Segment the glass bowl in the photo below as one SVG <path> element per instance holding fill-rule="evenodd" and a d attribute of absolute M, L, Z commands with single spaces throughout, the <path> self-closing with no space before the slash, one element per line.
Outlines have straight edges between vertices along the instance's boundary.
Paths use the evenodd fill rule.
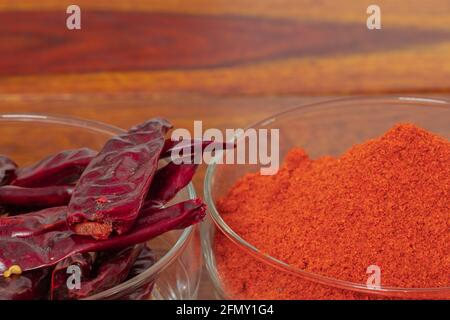
<path fill-rule="evenodd" d="M 217 299 L 268 299 L 264 295 L 265 284 L 258 283 L 260 295 L 256 296 L 241 295 L 227 291 L 227 282 L 232 281 L 241 285 L 237 273 L 247 273 L 254 276 L 257 284 L 258 278 L 254 271 L 254 265 L 263 268 L 273 275 L 273 281 L 269 286 L 276 286 L 280 292 L 280 299 L 283 299 L 283 290 L 287 290 L 288 284 L 293 281 L 302 282 L 303 287 L 307 286 L 313 294 L 298 292 L 291 293 L 289 297 L 295 296 L 296 299 L 315 299 L 325 297 L 343 299 L 392 298 L 450 298 L 450 287 L 428 288 L 404 288 L 384 287 L 373 289 L 362 283 L 355 283 L 332 278 L 299 269 L 262 252 L 230 228 L 222 217 L 216 206 L 217 199 L 223 197 L 239 178 L 245 174 L 259 171 L 259 165 L 230 165 L 213 163 L 208 167 L 204 184 L 204 192 L 209 211 L 209 218 L 201 225 L 201 237 L 205 263 L 215 288 Z M 302 106 L 275 115 L 250 126 L 251 128 L 280 129 L 280 162 L 292 147 L 300 146 L 313 158 L 328 155 L 338 156 L 353 145 L 381 135 L 398 122 L 411 122 L 450 140 L 450 104 L 444 100 L 406 97 L 375 97 L 371 98 L 348 98 Z M 229 241 L 226 247 L 236 253 L 234 259 L 248 259 L 247 269 L 237 269 L 235 274 L 220 274 L 216 256 L 217 250 L 215 239 L 218 235 L 222 241 Z M 253 285 L 246 282 L 247 287 Z"/>
<path fill-rule="evenodd" d="M 8 155 L 21 166 L 31 164 L 53 153 L 66 149 L 85 147 L 99 150 L 110 137 L 125 132 L 122 129 L 101 123 L 73 118 L 54 116 L 42 114 L 1 114 L 0 119 L 0 154 Z M 157 258 L 157 262 L 151 267 L 137 276 L 117 286 L 89 297 L 89 299 L 128 299 L 136 290 L 149 286 L 153 286 L 151 296 L 139 296 L 139 299 L 196 299 L 202 270 L 202 260 L 198 227 L 193 226 L 182 230 L 177 230 L 169 232 L 149 241 L 147 245 L 152 249 Z M 173 203 L 195 198 L 196 194 L 193 185 L 189 184 L 186 188 L 179 193 Z"/>

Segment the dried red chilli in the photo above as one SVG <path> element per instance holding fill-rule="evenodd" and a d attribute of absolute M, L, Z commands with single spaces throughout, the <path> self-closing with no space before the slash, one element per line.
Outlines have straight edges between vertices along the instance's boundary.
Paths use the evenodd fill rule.
<path fill-rule="evenodd" d="M 171 140 L 166 140 L 163 151 L 163 155 L 161 158 L 168 156 L 173 152 L 179 155 L 180 165 L 172 161 L 162 168 L 157 171 L 147 196 L 147 201 L 151 202 L 151 205 L 157 206 L 161 206 L 174 198 L 176 194 L 186 186 L 192 179 L 198 167 L 195 163 L 195 155 L 191 154 L 195 152 L 195 148 L 200 148 L 202 152 L 209 146 L 216 148 L 216 150 L 231 148 L 236 146 L 232 143 L 228 143 L 209 141 L 189 140 L 184 142 L 180 142 Z M 182 160 L 190 160 L 186 162 Z"/>
<path fill-rule="evenodd" d="M 91 279 L 83 282 L 79 291 L 75 292 L 75 295 L 71 297 L 78 299 L 87 297 L 111 288 L 123 282 L 127 277 L 140 252 L 142 251 L 143 245 L 138 245 L 119 250 L 105 251 L 100 253 L 96 260 L 94 274 L 91 275 Z"/>
<path fill-rule="evenodd" d="M 196 149 L 200 148 L 201 151 L 214 141 L 208 140 L 204 141 L 195 139 L 189 140 L 179 141 L 175 140 L 167 139 L 164 144 L 163 148 L 161 152 L 161 158 L 165 158 L 169 157 L 174 153 L 178 153 L 182 150 L 189 150 L 188 154 L 194 153 Z"/>
<path fill-rule="evenodd" d="M 47 232 L 53 230 L 61 230 L 66 224 L 65 220 L 67 212 L 67 207 L 57 207 L 55 208 L 50 208 L 13 217 L 0 218 L 0 236 L 27 237 Z M 195 172 L 197 166 L 188 164 L 178 165 L 170 163 L 157 171 L 149 193 L 152 196 L 147 201 L 152 202 L 144 204 L 146 207 L 155 206 L 161 206 L 170 200 L 176 195 L 178 191 L 185 187 L 189 182 Z M 2 213 L 12 212 L 6 207 L 0 207 L 3 209 Z"/>
<path fill-rule="evenodd" d="M 142 251 L 132 269 L 127 269 L 120 278 L 115 265 L 110 262 L 119 257 L 123 247 L 128 245 L 136 248 L 135 244 L 173 229 L 182 229 L 201 220 L 205 213 L 205 207 L 199 200 L 187 202 L 163 209 L 154 205 L 160 206 L 174 197 L 190 180 L 196 169 L 196 165 L 183 164 L 178 166 L 172 163 L 156 171 L 158 160 L 176 152 L 183 158 L 196 156 L 213 142 L 193 140 L 187 143 L 169 142 L 163 138 L 169 128 L 167 124 L 159 138 L 162 144 L 155 155 L 152 149 L 153 172 L 143 192 L 143 202 L 137 206 L 138 218 L 133 220 L 129 233 L 116 236 L 120 231 L 113 228 L 113 223 L 100 223 L 87 219 L 80 223 L 76 223 L 82 234 L 94 235 L 101 238 L 112 231 L 103 227 L 114 229 L 114 238 L 98 241 L 88 237 L 75 234 L 66 222 L 68 208 L 63 206 L 11 217 L 0 217 L 0 272 L 7 270 L 1 278 L 10 279 L 19 279 L 18 274 L 27 275 L 51 267 L 55 269 L 51 291 L 55 298 L 80 298 L 94 294 L 98 287 L 100 291 L 132 277 L 153 265 L 156 259 L 148 248 Z M 71 153 L 66 151 L 49 157 L 30 167 L 17 170 L 21 175 L 14 184 L 29 184 L 35 188 L 52 187 L 76 181 L 93 157 L 80 166 L 75 161 L 77 152 Z M 100 193 L 96 194 L 99 186 L 107 188 L 107 184 L 113 185 L 108 191 L 114 192 L 115 183 L 125 183 L 127 175 L 133 176 L 133 167 L 130 163 L 143 163 L 141 156 L 148 150 L 137 150 L 143 145 L 152 143 L 147 140 L 133 147 L 120 136 L 109 141 L 113 146 L 109 159 L 109 181 L 90 178 L 91 196 L 95 198 L 95 211 L 109 212 L 103 208 L 109 199 Z M 84 293 L 64 295 L 67 276 L 64 272 L 72 263 L 84 268 L 82 281 L 86 284 L 92 283 L 91 288 Z M 9 215 L 26 212 L 29 208 L 21 205 L 32 202 L 28 194 L 24 202 L 19 191 L 25 190 L 17 187 L 6 188 L 8 206 L 0 205 Z M 153 286 L 153 279 L 138 290 L 123 297 L 129 299 L 150 297 Z M 143 135 L 139 130 L 149 122 L 129 130 L 129 136 L 135 128 L 135 136 L 128 140 L 137 140 Z M 116 199 L 111 199 L 109 209 L 117 211 Z M 228 144 L 221 143 L 215 149 L 228 148 Z M 91 260 L 93 251 L 97 252 L 95 261 Z M 47 200 L 38 199 L 46 205 L 50 205 Z M 36 292 L 33 297 L 45 297 Z M 156 118 L 155 122 L 168 123 Z M 30 190 L 32 197 L 37 190 Z M 95 234 L 96 230 L 100 230 L 100 235 Z M 29 260 L 24 264 L 19 263 L 24 260 Z M 94 170 L 93 176 L 99 172 Z M 14 258 L 13 254 L 21 257 Z M 119 254 L 114 256 L 111 252 Z"/>
<path fill-rule="evenodd" d="M 24 238 L 39 235 L 50 231 L 67 230 L 67 226 L 65 220 L 67 213 L 67 206 L 59 207 L 48 208 L 43 210 L 22 215 L 7 217 L 0 217 L 0 237 L 9 237 L 16 238 L 14 237 Z"/>
<path fill-rule="evenodd" d="M 200 154 L 203 153 L 206 148 L 212 144 L 214 144 L 210 147 L 216 150 L 220 150 L 231 149 L 235 147 L 234 143 L 221 142 L 217 142 L 210 140 L 199 140 L 195 139 L 179 141 L 168 139 L 165 142 L 163 149 L 161 153 L 161 158 L 167 158 L 173 155 L 177 155 L 178 157 L 181 153 L 183 158 L 187 156 L 187 155 L 191 155 L 197 152 Z"/>
<path fill-rule="evenodd" d="M 30 237 L 52 231 L 60 231 L 67 230 L 66 219 L 68 209 L 66 205 L 65 206 L 57 207 L 48 208 L 38 211 L 15 216 L 0 217 L 0 237 L 18 237 L 23 238 Z M 185 185 L 184 181 L 183 183 L 173 186 L 168 185 L 164 183 L 158 183 L 158 186 L 164 189 L 160 193 L 154 185 L 151 189 L 155 189 L 155 195 L 161 194 L 165 195 L 169 194 L 174 195 L 177 193 L 172 189 L 182 189 Z M 147 210 L 156 210 L 158 206 L 164 204 L 172 198 L 168 196 L 163 197 L 159 197 L 158 201 L 153 200 L 149 200 L 145 203 L 143 208 Z M 175 169 L 178 174 L 182 174 L 186 170 L 192 170 L 193 165 L 176 165 L 183 169 Z M 8 208 L 4 208 L 4 213 L 8 212 Z M 162 178 L 165 174 L 156 175 Z M 166 168 L 164 171 L 168 168 L 167 166 L 159 170 Z M 178 179 L 186 179 L 184 177 Z M 163 202 L 161 199 L 167 200 Z M 164 190 L 165 187 L 169 190 Z"/>
<path fill-rule="evenodd" d="M 65 285 L 68 275 L 64 267 L 68 264 L 63 262 L 64 268 L 60 268 L 56 267 L 52 277 L 52 284 L 51 293 L 52 299 L 80 299 L 85 298 L 118 285 L 126 279 L 138 256 L 142 250 L 143 244 L 122 249 L 118 251 L 116 250 L 102 252 L 98 254 L 89 272 L 82 272 L 83 276 L 79 289 L 70 289 Z M 56 285 L 61 283 L 64 285 Z"/>
<path fill-rule="evenodd" d="M 155 263 L 157 259 L 156 255 L 151 249 L 148 245 L 143 245 L 142 249 L 139 254 L 128 275 L 128 279 L 130 279 L 138 275 L 147 270 Z"/>
<path fill-rule="evenodd" d="M 127 280 L 131 279 L 141 274 L 147 270 L 153 265 L 154 265 L 157 259 L 155 254 L 148 246 L 144 245 L 140 253 L 128 275 Z M 154 285 L 154 279 L 146 279 L 147 283 L 144 284 L 139 288 L 135 290 L 131 293 L 123 297 L 123 299 L 130 300 L 141 300 L 148 299 L 152 292 Z"/>
<path fill-rule="evenodd" d="M 0 205 L 30 208 L 33 207 L 44 208 L 67 205 L 69 203 L 73 190 L 73 186 L 68 185 L 52 186 L 33 188 L 19 187 L 10 185 L 0 187 Z"/>
<path fill-rule="evenodd" d="M 6 185 L 10 183 L 16 176 L 16 171 L 17 167 L 16 163 L 6 156 L 0 155 L 0 186 Z"/>
<path fill-rule="evenodd" d="M 76 233 L 83 235 L 89 235 L 98 239 L 107 239 L 113 231 L 118 234 L 122 234 L 129 230 L 135 221 L 143 204 L 154 174 L 157 168 L 159 157 L 165 141 L 164 136 L 171 127 L 169 123 L 162 119 L 153 119 L 130 129 L 127 133 L 111 138 L 99 153 L 90 163 L 81 176 L 75 188 L 69 207 L 67 222 Z"/>
<path fill-rule="evenodd" d="M 157 171 L 147 196 L 147 201 L 151 201 L 154 206 L 161 206 L 169 201 L 192 180 L 198 166 L 195 164 L 176 164 L 171 162 Z"/>
<path fill-rule="evenodd" d="M 76 181 L 87 166 L 97 153 L 89 148 L 79 148 L 81 149 L 68 150 L 57 153 L 42 160 L 33 165 L 17 170 L 17 177 L 12 182 L 13 185 L 24 187 L 40 187 L 65 184 L 70 184 Z"/>
<path fill-rule="evenodd" d="M 50 271 L 47 267 L 42 269 L 34 270 L 26 272 L 20 275 L 14 275 L 8 278 L 0 277 L 0 300 L 27 300 L 46 299 L 48 292 L 48 288 L 50 280 Z"/>
<path fill-rule="evenodd" d="M 92 272 L 97 255 L 93 253 L 77 253 L 59 262 L 54 268 L 51 276 L 50 299 L 69 299 L 73 291 L 82 289 L 74 287 L 69 288 L 67 284 L 71 282 L 68 278 L 75 272 L 80 272 L 80 283 L 89 279 Z M 70 284 L 75 286 L 75 282 Z M 78 269 L 74 269 L 75 266 Z"/>
<path fill-rule="evenodd" d="M 122 248 L 144 242 L 161 234 L 174 229 L 183 229 L 202 220 L 205 215 L 205 206 L 200 199 L 182 202 L 167 208 L 157 209 L 151 207 L 142 209 L 139 217 L 130 231 L 126 234 L 103 240 L 97 240 L 90 237 L 77 235 L 68 230 L 48 232 L 34 236 L 24 238 L 14 237 L 0 237 L 0 273 L 16 265 L 24 271 L 55 265 L 60 261 L 76 253 L 95 252 Z"/>
<path fill-rule="evenodd" d="M 176 229 L 183 229 L 201 221 L 205 217 L 206 205 L 198 197 L 197 199 L 189 200 L 164 208 L 156 208 L 152 206 L 143 207 L 141 211 L 140 216 L 132 230 L 136 230 L 136 226 L 152 226 L 153 231 L 147 230 L 148 233 L 157 233 L 158 235 Z"/>

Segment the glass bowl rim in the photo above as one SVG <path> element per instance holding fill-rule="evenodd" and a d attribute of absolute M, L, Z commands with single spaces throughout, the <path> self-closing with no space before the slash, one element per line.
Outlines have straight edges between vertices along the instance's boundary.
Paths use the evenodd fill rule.
<path fill-rule="evenodd" d="M 225 236 L 240 248 L 244 250 L 260 261 L 278 269 L 293 275 L 328 286 L 332 286 L 342 289 L 356 291 L 365 293 L 382 295 L 397 294 L 409 295 L 420 294 L 441 294 L 444 292 L 450 292 L 450 286 L 444 287 L 417 288 L 409 287 L 395 287 L 383 286 L 376 288 L 372 288 L 365 284 L 343 280 L 303 270 L 271 256 L 263 253 L 250 243 L 245 240 L 228 225 L 222 218 L 216 206 L 212 196 L 212 186 L 217 162 L 213 159 L 211 164 L 207 168 L 204 180 L 204 195 L 212 221 Z M 400 106 L 417 106 L 431 108 L 431 107 L 450 110 L 450 102 L 440 98 L 433 98 L 402 96 L 375 96 L 371 97 L 355 96 L 328 100 L 300 105 L 272 115 L 250 125 L 245 129 L 263 127 L 293 113 L 297 113 L 301 114 L 320 108 L 324 110 L 331 108 L 336 108 L 335 104 L 356 103 L 356 102 L 376 104 L 386 104 Z M 221 285 L 221 281 L 217 277 L 215 268 L 209 264 L 211 263 L 208 257 L 205 257 L 205 262 L 214 284 L 216 288 L 222 296 L 226 297 L 227 295 Z M 219 152 L 215 159 L 219 159 L 224 155 Z M 233 141 L 240 139 L 241 135 L 234 137 Z M 214 273 L 210 272 L 215 269 Z M 208 254 L 204 251 L 204 255 Z"/>
<path fill-rule="evenodd" d="M 2 113 L 0 116 L 0 122 L 21 122 L 42 123 L 60 125 L 68 127 L 74 127 L 90 131 L 107 134 L 112 136 L 123 133 L 126 131 L 118 127 L 101 122 L 92 120 L 87 120 L 75 117 L 62 115 L 57 115 L 42 113 Z M 161 272 L 173 262 L 181 253 L 193 235 L 194 225 L 183 230 L 173 246 L 154 264 L 146 270 L 138 275 L 118 285 L 106 290 L 100 292 L 86 298 L 88 300 L 103 299 L 126 290 L 142 284 L 149 278 Z M 190 200 L 196 198 L 196 193 L 192 181 L 186 188 Z"/>

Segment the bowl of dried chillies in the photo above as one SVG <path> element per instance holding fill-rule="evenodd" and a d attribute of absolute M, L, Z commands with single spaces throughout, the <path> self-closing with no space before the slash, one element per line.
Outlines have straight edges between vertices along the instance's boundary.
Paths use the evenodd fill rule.
<path fill-rule="evenodd" d="M 177 142 L 166 138 L 172 127 L 168 121 L 157 118 L 148 120 L 125 131 L 108 125 L 76 119 L 35 114 L 37 115 L 1 115 L 0 120 L 0 237 L 0 299 L 160 299 L 195 298 L 201 271 L 201 259 L 195 225 L 205 217 L 205 204 L 196 197 L 191 181 L 197 166 L 190 164 L 175 165 L 170 159 L 171 151 L 177 148 Z M 193 145 L 206 142 L 190 141 Z"/>
<path fill-rule="evenodd" d="M 205 179 L 205 198 L 211 218 L 201 226 L 202 246 L 207 268 L 213 280 L 219 298 L 250 299 L 450 299 L 450 103 L 440 100 L 405 97 L 373 97 L 344 99 L 304 106 L 270 117 L 250 127 L 280 130 L 280 169 L 274 176 L 260 176 L 258 165 L 239 166 L 209 165 Z"/>

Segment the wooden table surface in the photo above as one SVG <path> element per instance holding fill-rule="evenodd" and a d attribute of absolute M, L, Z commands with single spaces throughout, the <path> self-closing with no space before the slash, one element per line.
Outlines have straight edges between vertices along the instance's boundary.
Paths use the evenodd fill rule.
<path fill-rule="evenodd" d="M 66 8 L 73 1 L 53 0 L 0 0 L 0 112 L 40 112 L 69 115 L 102 121 L 125 128 L 152 116 L 168 117 L 177 127 L 191 128 L 194 120 L 203 120 L 205 127 L 228 128 L 243 127 L 275 112 L 306 103 L 342 95 L 397 94 L 450 97 L 450 2 L 446 0 L 376 0 L 382 11 L 382 30 L 370 31 L 366 28 L 366 8 L 373 1 L 323 0 L 183 0 L 117 0 L 75 1 L 82 9 L 82 31 L 68 31 L 65 26 Z M 205 275 L 200 291 L 200 298 L 210 298 L 212 288 Z M 202 167 L 194 182 L 201 195 L 204 171 Z"/>

